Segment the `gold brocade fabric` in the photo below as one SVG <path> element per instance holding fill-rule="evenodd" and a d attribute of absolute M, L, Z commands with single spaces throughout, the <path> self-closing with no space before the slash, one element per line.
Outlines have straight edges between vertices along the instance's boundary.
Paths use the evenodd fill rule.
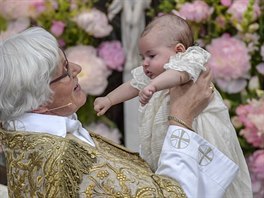
<path fill-rule="evenodd" d="M 0 140 L 3 145 L 7 163 L 8 190 L 9 196 L 17 198 L 24 197 L 30 198 L 39 197 L 56 197 L 60 198 L 77 197 L 82 197 L 86 198 L 93 197 L 105 198 L 112 197 L 128 198 L 165 197 L 186 197 L 183 191 L 177 182 L 167 177 L 160 176 L 153 174 L 147 164 L 139 157 L 137 153 L 133 153 L 121 146 L 115 144 L 97 135 L 90 133 L 97 147 L 93 147 L 70 135 L 65 138 L 43 133 L 36 133 L 9 131 L 0 130 Z"/>

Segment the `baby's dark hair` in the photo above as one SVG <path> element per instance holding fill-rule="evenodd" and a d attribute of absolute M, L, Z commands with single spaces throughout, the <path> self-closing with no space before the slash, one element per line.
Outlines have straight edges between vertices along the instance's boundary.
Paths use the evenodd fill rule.
<path fill-rule="evenodd" d="M 166 39 L 169 45 L 173 45 L 178 43 L 182 43 L 185 47 L 186 49 L 189 47 L 194 45 L 194 41 L 193 34 L 191 28 L 187 22 L 187 21 L 180 17 L 176 15 L 172 14 L 164 14 L 166 15 L 159 16 L 153 19 L 145 28 L 141 35 L 141 37 L 143 37 L 148 34 L 151 30 L 155 29 L 158 33 L 162 35 L 162 38 Z"/>

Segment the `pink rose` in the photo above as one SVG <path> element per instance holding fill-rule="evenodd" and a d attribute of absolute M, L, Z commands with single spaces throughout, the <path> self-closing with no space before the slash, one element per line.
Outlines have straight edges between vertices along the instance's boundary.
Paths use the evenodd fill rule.
<path fill-rule="evenodd" d="M 121 71 L 123 70 L 123 66 L 125 59 L 125 53 L 119 41 L 106 41 L 108 42 L 103 42 L 98 48 L 98 54 L 105 62 L 109 68 L 114 70 Z"/>
<path fill-rule="evenodd" d="M 227 34 L 225 34 L 220 37 L 212 40 L 210 44 L 205 47 L 212 55 L 208 62 L 208 66 L 211 67 L 214 78 L 218 86 L 224 91 L 230 93 L 237 93 L 244 89 L 247 84 L 246 80 L 249 76 L 249 71 L 251 66 L 250 61 L 250 57 L 246 46 L 244 42 L 238 39 Z"/>
<path fill-rule="evenodd" d="M 65 23 L 61 21 L 52 21 L 51 32 L 57 37 L 61 36 L 64 31 Z"/>
<path fill-rule="evenodd" d="M 82 67 L 82 71 L 78 74 L 79 83 L 84 91 L 88 94 L 95 95 L 95 96 L 99 95 L 103 93 L 108 84 L 107 78 L 111 73 L 111 72 L 107 67 L 105 63 L 101 58 L 97 56 L 96 49 L 92 46 L 86 46 L 81 45 L 77 46 L 71 47 L 65 51 L 67 55 L 69 61 L 73 62 L 81 66 Z"/>
<path fill-rule="evenodd" d="M 197 0 L 192 3 L 187 3 L 183 4 L 179 11 L 179 15 L 182 16 L 187 19 L 187 20 L 192 21 L 199 23 L 199 22 L 206 21 L 211 15 L 213 11 L 213 8 L 210 8 L 205 2 L 200 0 Z"/>

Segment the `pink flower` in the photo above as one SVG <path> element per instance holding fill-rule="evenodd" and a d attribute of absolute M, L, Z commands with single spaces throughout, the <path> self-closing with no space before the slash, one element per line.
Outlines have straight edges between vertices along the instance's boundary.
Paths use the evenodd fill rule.
<path fill-rule="evenodd" d="M 249 77 L 249 70 L 251 66 L 250 63 L 250 57 L 247 50 L 245 43 L 227 34 L 225 34 L 220 37 L 212 40 L 210 45 L 209 43 L 206 48 L 212 55 L 208 62 L 208 66 L 212 68 L 212 72 L 218 86 L 224 91 L 230 93 L 235 93 L 239 92 L 244 89 L 247 83 L 245 79 Z"/>
<path fill-rule="evenodd" d="M 94 37 L 99 38 L 109 35 L 112 30 L 113 29 L 111 25 L 108 24 L 108 20 L 105 14 L 102 12 L 98 10 L 93 8 L 88 12 L 83 12 L 80 14 L 74 19 L 80 28 L 84 29 L 87 33 L 92 34 Z"/>
<path fill-rule="evenodd" d="M 229 7 L 231 5 L 232 1 L 233 0 L 221 0 L 221 4 L 224 6 Z"/>
<path fill-rule="evenodd" d="M 78 76 L 79 80 L 79 83 L 84 91 L 88 94 L 94 95 L 98 95 L 102 94 L 105 89 L 106 88 L 108 83 L 107 79 L 111 72 L 107 67 L 102 59 L 96 55 L 96 50 L 95 48 L 91 46 L 86 46 L 80 45 L 78 46 L 70 47 L 65 51 L 70 62 L 76 63 L 82 67 L 82 70 Z"/>
<path fill-rule="evenodd" d="M 40 0 L 35 2 L 34 1 L 33 6 L 34 6 L 37 13 L 39 14 L 45 11 L 46 7 L 45 6 L 45 1 L 44 0 Z"/>
<path fill-rule="evenodd" d="M 250 174 L 252 183 L 253 197 L 256 198 L 263 198 L 264 196 L 264 187 L 263 189 L 264 183 L 264 150 L 257 150 L 251 155 L 247 158 L 247 161 Z"/>
<path fill-rule="evenodd" d="M 200 0 L 197 0 L 192 3 L 187 3 L 183 4 L 179 11 L 180 16 L 184 16 L 187 20 L 197 22 L 197 23 L 205 21 L 209 18 L 213 11 L 213 8 L 210 8 L 205 2 Z"/>
<path fill-rule="evenodd" d="M 61 21 L 52 21 L 51 32 L 57 37 L 61 36 L 64 31 L 65 23 Z"/>
<path fill-rule="evenodd" d="M 98 48 L 98 54 L 105 62 L 109 68 L 114 70 L 121 71 L 123 70 L 123 66 L 125 59 L 125 53 L 119 41 L 105 41 L 107 42 L 103 42 Z"/>
<path fill-rule="evenodd" d="M 227 11 L 227 13 L 230 13 L 232 18 L 232 20 L 239 21 L 237 22 L 242 22 L 244 13 L 247 9 L 249 2 L 249 0 L 238 0 L 234 1 L 232 5 L 231 5 Z M 259 15 L 260 17 L 260 9 L 257 3 L 258 2 L 256 2 L 253 7 L 254 11 L 253 12 L 253 20 L 255 20 Z"/>
<path fill-rule="evenodd" d="M 247 142 L 251 144 L 255 147 L 257 147 L 262 146 L 263 148 L 263 144 L 264 138 L 258 135 L 258 131 L 254 128 L 245 128 L 247 129 L 242 129 L 239 134 L 245 138 Z"/>
<path fill-rule="evenodd" d="M 236 112 L 238 118 L 244 126 L 244 128 L 240 132 L 241 135 L 245 137 L 246 140 L 254 146 L 264 148 L 264 98 L 263 98 L 259 100 L 253 100 L 249 101 L 249 104 L 245 105 L 241 105 L 237 107 Z"/>
<path fill-rule="evenodd" d="M 27 0 L 23 1 L 13 0 L 0 0 L 0 12 L 2 16 L 9 20 L 14 19 L 24 18 L 31 17 L 36 18 L 40 13 L 44 11 L 45 7 L 44 9 L 45 0 Z"/>
<path fill-rule="evenodd" d="M 263 198 L 264 196 L 264 187 L 263 189 L 264 184 L 264 180 L 260 180 L 256 179 L 253 178 L 252 181 L 252 185 L 253 197 L 256 198 Z"/>
<path fill-rule="evenodd" d="M 251 172 L 256 175 L 256 177 L 260 179 L 264 179 L 264 150 L 258 150 L 254 152 L 249 158 L 249 164 Z"/>
<path fill-rule="evenodd" d="M 109 139 L 118 144 L 121 144 L 120 139 L 122 136 L 118 129 L 116 128 L 110 128 L 106 125 L 103 123 L 93 123 L 86 127 L 87 129 L 92 131 L 100 135 Z"/>

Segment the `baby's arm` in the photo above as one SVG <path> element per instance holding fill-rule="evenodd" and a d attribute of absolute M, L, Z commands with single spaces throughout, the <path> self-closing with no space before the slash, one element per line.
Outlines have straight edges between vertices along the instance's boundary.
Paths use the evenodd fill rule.
<path fill-rule="evenodd" d="M 155 87 L 156 91 L 159 91 L 164 89 L 168 89 L 185 83 L 189 81 L 190 79 L 190 77 L 188 73 L 183 71 L 177 71 L 173 69 L 168 69 L 152 80 L 149 85 Z"/>
<path fill-rule="evenodd" d="M 103 97 L 99 97 L 95 99 L 94 104 L 94 109 L 97 113 L 98 116 L 100 116 L 104 114 L 111 106 L 124 102 L 138 96 L 139 90 L 131 86 L 129 81 L 125 83 L 124 83 L 108 94 L 107 96 Z"/>
<path fill-rule="evenodd" d="M 168 69 L 152 80 L 149 85 L 148 85 L 143 89 L 140 91 L 139 95 L 140 99 L 139 100 L 142 105 L 145 105 L 150 99 L 155 92 L 158 91 L 165 89 L 168 89 L 185 83 L 189 81 L 190 79 L 189 75 L 187 72 L 174 70 L 175 69 Z"/>

